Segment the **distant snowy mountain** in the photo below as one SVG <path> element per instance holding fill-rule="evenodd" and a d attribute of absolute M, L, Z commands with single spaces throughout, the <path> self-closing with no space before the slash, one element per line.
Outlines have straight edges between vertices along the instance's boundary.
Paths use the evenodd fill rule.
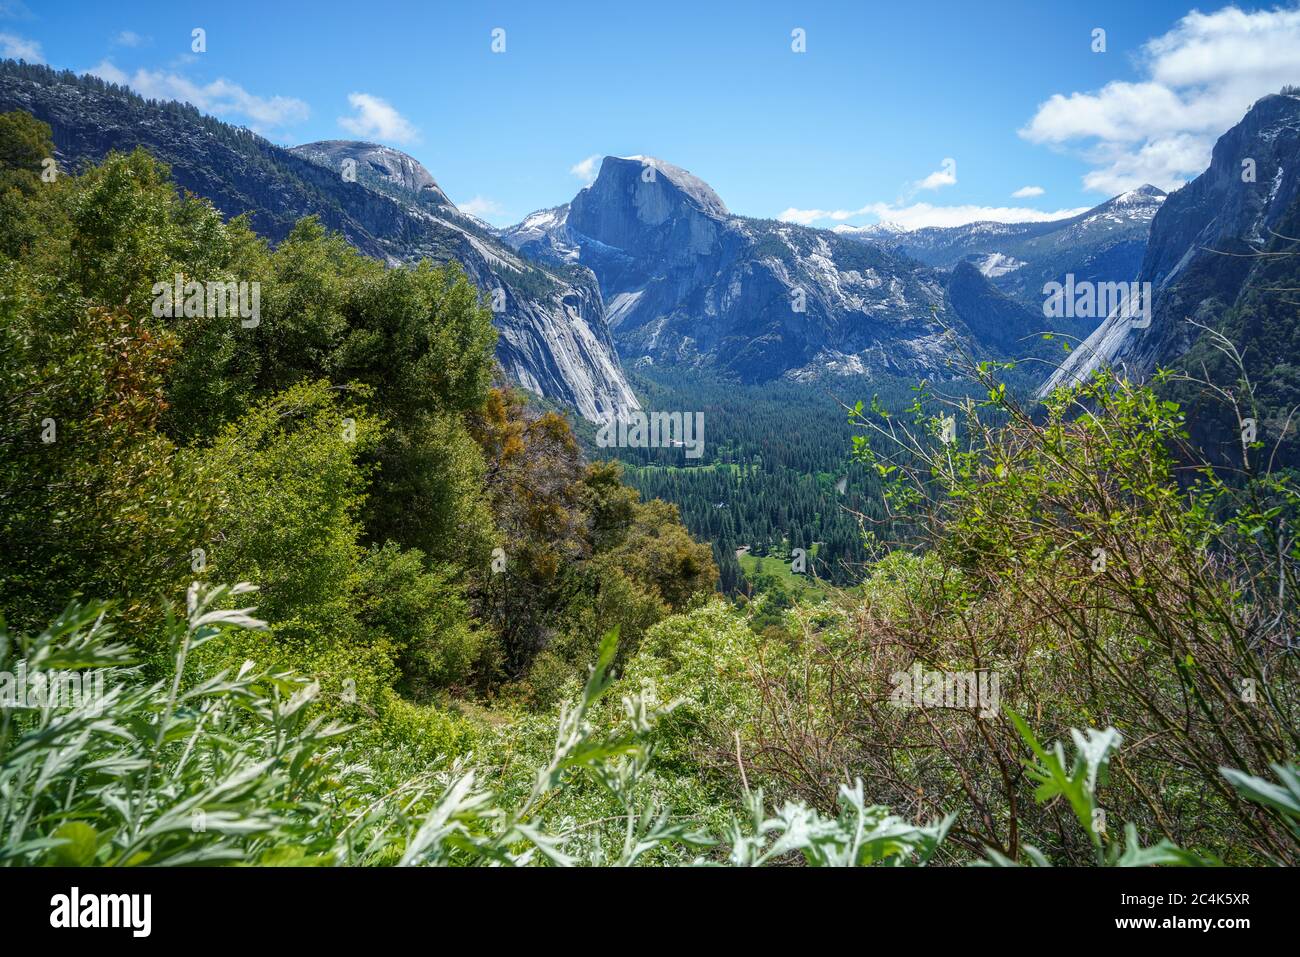
<path fill-rule="evenodd" d="M 930 227 L 908 231 L 889 223 L 860 227 L 837 227 L 837 232 L 846 237 L 883 243 L 929 265 L 950 269 L 961 261 L 971 261 L 1004 292 L 1033 309 L 1042 306 L 1044 284 L 1063 281 L 1066 273 L 1091 282 L 1132 281 L 1140 268 L 1152 219 L 1165 199 L 1165 192 L 1148 185 L 1115 197 L 1079 215 L 1056 221 L 1014 224 L 991 222 L 977 222 L 957 227 Z"/>
<path fill-rule="evenodd" d="M 566 205 L 539 211 L 500 233 L 505 242 L 524 254 L 546 261 L 589 267 L 599 281 L 615 343 L 625 360 L 718 367 L 755 382 L 782 376 L 804 379 L 823 373 L 943 375 L 954 350 L 945 329 L 962 338 L 972 353 L 1025 353 L 1026 339 L 1047 329 L 1086 337 L 1099 320 L 1050 322 L 1042 316 L 1042 283 L 1074 270 L 1080 279 L 1132 279 L 1137 272 L 1149 222 L 1165 195 L 1149 186 L 1117 197 L 1081 215 L 1056 222 L 1029 224 L 976 223 L 954 229 L 904 230 L 892 224 L 830 231 L 733 215 L 708 184 L 679 167 L 648 157 L 605 157 L 597 179 Z"/>
<path fill-rule="evenodd" d="M 941 372 L 953 350 L 945 340 L 944 274 L 880 246 L 844 238 L 829 231 L 733 215 L 708 184 L 677 166 L 647 157 L 605 157 L 597 179 L 566 205 L 537 212 L 501 233 L 506 242 L 528 256 L 591 268 L 600 282 L 614 339 L 624 359 L 717 367 L 756 383 L 781 376 L 804 377 L 826 370 L 924 375 Z"/>

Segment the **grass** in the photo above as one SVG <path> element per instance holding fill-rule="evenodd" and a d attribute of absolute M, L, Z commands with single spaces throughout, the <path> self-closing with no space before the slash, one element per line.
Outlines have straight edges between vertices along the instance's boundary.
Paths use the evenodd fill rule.
<path fill-rule="evenodd" d="M 738 561 L 747 578 L 752 579 L 754 575 L 760 571 L 776 576 L 786 584 L 792 593 L 799 598 L 819 599 L 826 594 L 828 586 L 808 573 L 797 574 L 792 571 L 790 563 L 775 556 L 758 556 L 746 554 L 738 557 Z"/>

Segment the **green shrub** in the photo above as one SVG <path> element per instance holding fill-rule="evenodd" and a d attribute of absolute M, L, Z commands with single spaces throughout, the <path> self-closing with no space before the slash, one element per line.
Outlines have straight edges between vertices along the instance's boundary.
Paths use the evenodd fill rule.
<path fill-rule="evenodd" d="M 435 691 L 469 683 L 473 669 L 481 654 L 485 635 L 470 624 L 468 605 L 456 580 L 457 570 L 447 564 L 428 567 L 422 553 L 415 549 L 403 550 L 393 542 L 371 548 L 362 562 L 360 592 L 362 607 L 358 618 L 365 633 L 386 636 L 397 653 L 397 663 L 403 675 L 403 690 L 423 699 Z"/>

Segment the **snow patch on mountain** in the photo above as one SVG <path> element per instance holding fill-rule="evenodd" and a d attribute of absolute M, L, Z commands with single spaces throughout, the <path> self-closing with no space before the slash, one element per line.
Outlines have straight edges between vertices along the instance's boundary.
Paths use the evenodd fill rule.
<path fill-rule="evenodd" d="M 990 278 L 1006 275 L 1024 266 L 1025 262 L 999 252 L 993 252 L 975 261 L 976 266 L 983 275 Z"/>

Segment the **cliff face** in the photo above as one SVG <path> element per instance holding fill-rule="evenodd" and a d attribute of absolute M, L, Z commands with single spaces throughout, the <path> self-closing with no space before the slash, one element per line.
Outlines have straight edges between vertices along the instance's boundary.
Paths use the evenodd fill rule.
<path fill-rule="evenodd" d="M 597 422 L 639 407 L 625 379 L 607 328 L 604 305 L 595 276 L 577 265 L 536 263 L 503 243 L 489 226 L 458 210 L 421 163 L 395 149 L 354 141 L 329 141 L 298 146 L 290 152 L 342 173 L 348 160 L 359 185 L 390 198 L 403 209 L 413 225 L 404 235 L 408 242 L 417 236 L 416 229 L 457 238 L 451 257 L 421 250 L 417 239 L 413 255 L 456 259 L 479 288 L 488 292 L 500 289 L 505 296 L 495 320 L 499 331 L 498 358 L 510 379 L 533 392 L 569 402 L 586 418 Z"/>
<path fill-rule="evenodd" d="M 434 209 L 453 210 L 454 206 L 426 168 L 411 156 L 393 148 L 371 143 L 347 140 L 328 140 L 293 147 L 290 152 L 331 169 L 341 170 L 351 161 L 351 176 L 371 189 L 411 202 L 429 206 Z"/>
<path fill-rule="evenodd" d="M 438 262 L 457 261 L 486 297 L 501 288 L 505 307 L 494 316 L 500 335 L 498 357 L 507 374 L 517 383 L 542 395 L 572 404 L 586 418 L 596 420 L 638 407 L 609 339 L 599 287 L 589 271 L 533 262 L 503 244 L 488 226 L 457 210 L 418 161 L 398 151 L 373 144 L 333 141 L 287 150 L 179 104 L 156 104 L 98 80 L 5 62 L 0 64 L 0 111 L 23 110 L 51 125 L 59 160 L 66 168 L 100 160 L 111 150 L 128 151 L 140 146 L 169 165 L 179 186 L 209 199 L 227 216 L 248 214 L 252 227 L 273 243 L 282 240 L 302 216 L 314 215 L 364 253 L 394 263 L 426 258 Z M 342 176 L 343 160 L 355 160 L 356 182 Z"/>
<path fill-rule="evenodd" d="M 1003 293 L 972 262 L 963 260 L 954 267 L 949 276 L 945 294 L 945 301 L 951 313 L 957 317 L 974 341 L 1004 355 L 1022 355 L 1042 349 L 1037 335 L 1050 326 L 1056 331 L 1063 331 L 1066 325 L 1061 321 L 1051 321 Z"/>
<path fill-rule="evenodd" d="M 926 375 L 940 371 L 951 352 L 943 341 L 944 275 L 876 244 L 846 239 L 828 231 L 732 215 L 712 188 L 683 169 L 648 157 L 605 157 L 597 180 L 566 205 L 537 213 L 501 234 L 516 249 L 554 261 L 588 266 L 599 280 L 615 341 L 623 358 L 716 367 L 752 382 L 813 375 L 822 370 L 843 373 L 882 372 Z"/>
<path fill-rule="evenodd" d="M 1150 374 L 1158 365 L 1169 365 L 1187 352 L 1200 331 L 1192 322 L 1213 326 L 1236 304 L 1251 275 L 1263 262 L 1258 254 L 1274 239 L 1274 231 L 1300 196 L 1300 95 L 1268 95 L 1257 102 L 1239 124 L 1218 139 L 1209 168 L 1189 184 L 1169 195 L 1154 218 L 1139 281 L 1151 283 L 1154 300 L 1150 324 L 1143 326 L 1117 313 L 1110 316 L 1044 385 L 1042 392 L 1085 378 L 1102 365 L 1116 366 L 1138 379 Z"/>

